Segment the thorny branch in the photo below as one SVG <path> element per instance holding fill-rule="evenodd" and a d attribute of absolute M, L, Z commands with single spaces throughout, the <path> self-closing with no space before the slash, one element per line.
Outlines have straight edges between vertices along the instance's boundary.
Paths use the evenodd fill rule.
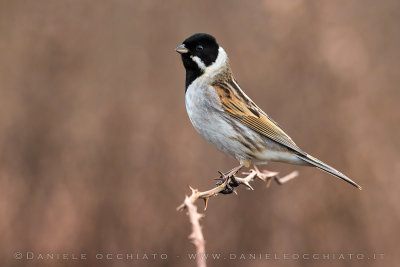
<path fill-rule="evenodd" d="M 204 267 L 206 266 L 205 247 L 205 242 L 201 226 L 199 221 L 204 215 L 197 212 L 197 207 L 194 203 L 199 199 L 203 199 L 205 203 L 205 211 L 207 208 L 208 202 L 210 198 L 226 191 L 237 193 L 232 187 L 236 187 L 242 184 L 250 190 L 254 190 L 254 188 L 249 184 L 257 178 L 265 182 L 267 187 L 269 187 L 273 178 L 278 184 L 281 185 L 298 176 L 298 172 L 294 171 L 283 177 L 278 177 L 278 172 L 273 172 L 265 170 L 260 172 L 256 166 L 248 172 L 242 173 L 247 175 L 246 177 L 242 178 L 235 176 L 236 172 L 228 176 L 221 173 L 221 178 L 220 176 L 221 183 L 213 189 L 201 192 L 189 186 L 191 192 L 191 196 L 185 196 L 185 201 L 176 209 L 180 211 L 187 209 L 190 222 L 192 226 L 192 232 L 189 237 L 196 247 L 197 258 L 196 256 L 197 266 Z"/>

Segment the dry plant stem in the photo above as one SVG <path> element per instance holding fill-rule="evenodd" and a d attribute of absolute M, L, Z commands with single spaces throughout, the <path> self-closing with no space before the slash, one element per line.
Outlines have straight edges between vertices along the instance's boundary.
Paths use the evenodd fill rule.
<path fill-rule="evenodd" d="M 194 189 L 189 186 L 192 192 L 191 196 L 187 198 L 191 201 L 192 205 L 197 199 L 203 199 L 205 203 L 205 211 L 208 205 L 208 201 L 210 197 L 215 196 L 226 188 L 229 182 L 233 181 L 239 184 L 245 185 L 248 189 L 253 190 L 255 189 L 249 184 L 257 178 L 265 182 L 268 188 L 273 178 L 280 185 L 285 183 L 293 179 L 298 176 L 298 172 L 294 171 L 285 176 L 280 178 L 278 175 L 278 172 L 273 172 L 265 170 L 261 172 L 255 165 L 253 170 L 251 168 L 250 172 L 246 172 L 247 176 L 243 178 L 239 177 L 233 175 L 225 177 L 224 182 L 216 187 L 206 191 L 201 192 L 196 189 Z M 178 210 L 182 210 L 186 207 L 186 200 L 176 209 Z"/>
<path fill-rule="evenodd" d="M 203 215 L 197 212 L 197 207 L 194 203 L 195 199 L 192 198 L 199 193 L 197 189 L 189 188 L 192 190 L 192 194 L 189 198 L 187 195 L 183 204 L 186 209 L 187 207 L 190 222 L 192 226 L 192 232 L 189 237 L 196 247 L 196 252 L 197 256 L 196 258 L 197 266 L 202 267 L 206 267 L 206 258 L 204 257 L 205 253 L 205 242 L 201 227 L 199 220 Z"/>
<path fill-rule="evenodd" d="M 203 192 L 199 192 L 197 189 L 193 189 L 193 188 L 189 186 L 190 190 L 191 188 L 192 193 L 190 197 L 186 196 L 184 203 L 183 203 L 176 209 L 180 211 L 187 207 L 186 202 L 189 201 L 193 204 L 198 199 L 203 199 L 205 202 L 205 208 L 206 210 L 209 198 L 216 195 L 223 190 L 224 190 L 230 179 L 226 179 L 222 184 L 212 189 Z"/>
<path fill-rule="evenodd" d="M 280 178 L 277 176 L 275 176 L 275 179 L 277 183 L 281 185 L 295 178 L 299 175 L 298 171 L 294 171 L 289 174 L 281 178 Z"/>
<path fill-rule="evenodd" d="M 205 242 L 201 226 L 199 221 L 204 215 L 197 212 L 197 207 L 194 203 L 199 199 L 203 199 L 205 202 L 205 206 L 204 210 L 206 210 L 209 198 L 215 196 L 226 188 L 229 182 L 233 181 L 240 185 L 241 184 L 245 185 L 249 190 L 254 190 L 250 183 L 257 178 L 258 178 L 267 183 L 267 187 L 269 186 L 273 177 L 278 184 L 282 184 L 298 176 L 298 172 L 295 171 L 281 178 L 278 177 L 278 173 L 264 170 L 265 171 L 259 171 L 255 165 L 253 170 L 252 168 L 244 178 L 236 177 L 235 174 L 240 168 L 232 171 L 226 176 L 222 174 L 223 183 L 215 188 L 202 192 L 189 186 L 191 192 L 191 196 L 186 196 L 184 202 L 176 209 L 180 211 L 185 209 L 187 209 L 190 222 L 192 226 L 192 232 L 189 237 L 196 247 L 197 258 L 196 256 L 197 266 L 204 267 L 206 266 L 205 249 Z"/>

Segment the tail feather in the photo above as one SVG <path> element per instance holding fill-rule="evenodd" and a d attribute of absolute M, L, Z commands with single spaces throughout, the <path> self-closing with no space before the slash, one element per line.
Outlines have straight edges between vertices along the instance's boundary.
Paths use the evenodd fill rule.
<path fill-rule="evenodd" d="M 309 155 L 304 155 L 298 154 L 297 157 L 316 167 L 321 170 L 322 170 L 347 182 L 361 190 L 362 189 L 359 185 L 343 174 L 335 169 L 317 159 Z"/>

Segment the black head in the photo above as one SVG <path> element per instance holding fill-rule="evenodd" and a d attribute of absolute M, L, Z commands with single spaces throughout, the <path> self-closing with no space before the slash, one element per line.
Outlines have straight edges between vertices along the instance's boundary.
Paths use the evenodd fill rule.
<path fill-rule="evenodd" d="M 208 34 L 202 33 L 196 33 L 188 38 L 180 45 L 176 49 L 177 52 L 181 54 L 182 59 L 184 66 L 186 70 L 186 88 L 194 80 L 198 77 L 204 72 L 205 68 L 211 65 L 215 62 L 218 56 L 219 46 L 214 37 Z"/>

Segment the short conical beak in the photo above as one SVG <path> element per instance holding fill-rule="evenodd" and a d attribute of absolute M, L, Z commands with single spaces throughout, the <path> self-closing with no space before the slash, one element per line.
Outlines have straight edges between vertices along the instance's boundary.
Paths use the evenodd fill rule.
<path fill-rule="evenodd" d="M 183 44 L 179 45 L 176 49 L 177 52 L 181 54 L 184 54 L 189 52 L 189 50 L 184 46 L 186 45 Z"/>

